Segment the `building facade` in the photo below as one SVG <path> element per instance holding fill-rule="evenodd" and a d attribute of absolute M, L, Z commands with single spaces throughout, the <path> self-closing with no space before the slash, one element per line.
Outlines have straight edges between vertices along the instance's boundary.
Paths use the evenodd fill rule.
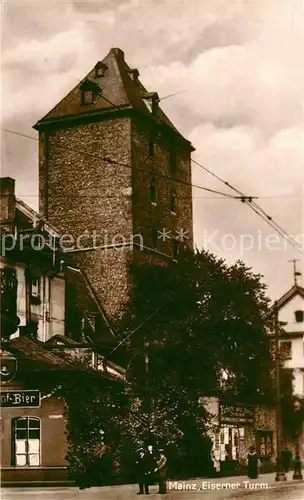
<path fill-rule="evenodd" d="M 70 269 L 64 255 L 55 248 L 59 235 L 56 229 L 25 204 L 14 197 L 14 180 L 10 178 L 1 178 L 1 252 L 0 267 L 1 289 L 0 315 L 1 319 L 1 417 L 0 421 L 1 439 L 1 480 L 3 485 L 17 484 L 64 483 L 68 482 L 68 471 L 66 459 L 67 445 L 65 410 L 64 402 L 52 394 L 52 389 L 59 385 L 63 376 L 69 373 L 89 368 L 98 371 L 103 378 L 123 381 L 125 377 L 124 370 L 113 363 L 105 363 L 101 350 L 92 349 L 92 339 L 96 338 L 113 348 L 113 338 L 102 309 L 99 305 L 80 269 Z M 82 307 L 75 310 L 73 298 L 75 294 L 80 294 Z"/>
<path fill-rule="evenodd" d="M 293 377 L 293 393 L 295 396 L 304 397 L 304 288 L 297 285 L 288 291 L 277 303 L 278 311 L 278 319 L 283 331 L 280 337 L 279 342 L 281 354 L 284 361 L 284 368 L 292 371 Z"/>
<path fill-rule="evenodd" d="M 192 146 L 178 131 L 159 107 L 159 98 L 156 92 L 148 92 L 140 82 L 138 70 L 128 67 L 122 49 L 113 48 L 103 60 L 96 64 L 86 77 L 45 116 L 34 127 L 39 133 L 39 164 L 40 212 L 65 235 L 69 235 L 77 250 L 102 246 L 107 248 L 75 253 L 74 258 L 86 273 L 107 314 L 114 318 L 119 316 L 130 295 L 132 280 L 130 273 L 130 263 L 148 259 L 154 262 L 165 262 L 177 256 L 180 246 L 184 244 L 193 246 L 191 170 L 190 157 Z M 131 241 L 135 243 L 116 250 L 110 247 Z M 167 237 L 159 237 L 165 229 Z"/>
<path fill-rule="evenodd" d="M 219 472 L 232 472 L 238 469 L 246 467 L 247 463 L 247 457 L 250 446 L 254 446 L 261 462 L 264 472 L 275 463 L 276 453 L 275 410 L 270 407 L 248 407 L 234 402 L 230 404 L 224 403 L 218 398 L 214 397 L 205 399 L 204 405 L 206 409 L 212 416 L 211 421 L 210 437 L 212 442 L 212 457 L 215 469 Z"/>
<path fill-rule="evenodd" d="M 295 284 L 281 297 L 276 302 L 270 310 L 270 314 L 277 319 L 279 351 L 278 355 L 280 360 L 281 368 L 281 384 L 282 388 L 281 397 L 286 397 L 289 402 L 294 400 L 294 406 L 286 415 L 286 409 L 283 401 L 281 405 L 282 421 L 282 434 L 285 447 L 289 448 L 293 454 L 300 454 L 303 461 L 304 457 L 304 390 L 304 288 L 298 285 L 296 277 L 300 274 L 295 272 Z M 286 386 L 282 385 L 284 380 L 286 380 Z M 289 390 L 291 394 L 286 394 Z"/>

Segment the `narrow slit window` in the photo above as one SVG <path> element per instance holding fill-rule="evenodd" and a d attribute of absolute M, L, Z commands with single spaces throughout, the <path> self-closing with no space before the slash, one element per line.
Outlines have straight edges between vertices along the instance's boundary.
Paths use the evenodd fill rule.
<path fill-rule="evenodd" d="M 173 147 L 171 147 L 169 151 L 169 166 L 171 171 L 172 171 L 176 170 L 177 166 L 177 160 L 176 149 Z"/>
<path fill-rule="evenodd" d="M 154 176 L 151 181 L 149 190 L 150 192 L 150 199 L 151 203 L 157 203 L 157 187 L 156 182 Z"/>
<path fill-rule="evenodd" d="M 151 236 L 152 242 L 152 247 L 154 248 L 158 247 L 157 246 L 158 233 L 156 228 L 154 228 L 153 227 Z"/>
<path fill-rule="evenodd" d="M 171 212 L 176 213 L 176 193 L 174 189 L 171 189 L 170 194 L 170 208 Z"/>

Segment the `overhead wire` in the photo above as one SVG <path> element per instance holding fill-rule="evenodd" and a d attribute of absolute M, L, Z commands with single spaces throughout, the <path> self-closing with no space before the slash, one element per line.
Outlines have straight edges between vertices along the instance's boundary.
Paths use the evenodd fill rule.
<path fill-rule="evenodd" d="M 190 183 L 181 179 L 173 178 L 167 175 L 156 172 L 151 171 L 153 170 L 144 169 L 140 167 L 136 167 L 136 170 L 146 173 L 154 177 L 158 177 L 166 179 L 171 181 L 206 191 L 233 199 L 238 199 L 238 197 L 212 189 L 196 184 Z M 55 144 L 55 147 L 66 150 L 76 153 L 89 156 L 100 159 L 108 163 L 128 168 L 133 169 L 132 165 L 112 159 L 112 158 L 102 156 L 98 154 L 64 146 L 59 144 Z M 11 129 L 2 128 L 3 131 L 19 136 L 27 138 L 33 140 L 38 141 L 38 139 L 32 136 L 14 131 L 10 130 Z"/>
<path fill-rule="evenodd" d="M 266 211 L 255 202 L 253 198 L 247 196 L 241 191 L 227 181 L 222 178 L 200 163 L 196 160 L 192 159 L 192 162 L 211 175 L 226 186 L 228 187 L 238 194 L 243 202 L 245 203 L 260 217 L 282 237 L 287 240 L 289 244 L 290 244 L 295 248 L 304 256 L 303 246 L 291 236 L 278 224 L 274 221 L 273 217 L 266 213 Z"/>

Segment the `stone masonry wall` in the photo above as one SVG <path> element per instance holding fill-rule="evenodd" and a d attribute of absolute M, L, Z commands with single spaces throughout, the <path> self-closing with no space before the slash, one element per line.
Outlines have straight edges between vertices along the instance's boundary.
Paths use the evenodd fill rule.
<path fill-rule="evenodd" d="M 63 234 L 69 234 L 78 239 L 78 246 L 87 247 L 121 242 L 123 238 L 128 239 L 133 232 L 131 209 L 131 163 L 130 118 L 118 118 L 40 133 L 40 210 L 51 223 Z M 129 284 L 128 262 L 130 257 L 130 250 L 100 250 L 78 253 L 74 261 L 84 269 L 93 287 L 109 316 L 116 316 L 126 301 Z M 66 248 L 73 247 L 67 236 L 63 243 Z M 113 164 L 106 161 L 106 157 L 128 166 Z M 91 239 L 95 230 L 95 239 Z"/>
<path fill-rule="evenodd" d="M 170 140 L 163 134 L 157 137 L 147 126 L 138 119 L 134 119 L 132 130 L 132 152 L 134 172 L 133 177 L 133 209 L 134 231 L 144 236 L 144 244 L 170 256 L 172 255 L 172 239 L 178 236 L 177 231 L 183 229 L 186 233 L 184 243 L 188 246 L 193 246 L 192 207 L 192 197 L 191 178 L 190 151 L 185 146 L 178 143 L 176 147 L 176 169 L 170 169 Z M 151 203 L 149 187 L 153 176 L 156 182 L 157 194 L 157 203 Z M 170 232 L 170 238 L 165 241 L 157 237 L 156 246 L 153 240 L 153 232 L 160 235 L 156 232 L 164 229 Z M 170 202 L 171 190 L 174 190 L 176 198 L 176 209 L 173 213 L 170 208 Z M 150 154 L 149 142 L 154 136 L 154 155 Z"/>
<path fill-rule="evenodd" d="M 78 239 L 78 246 L 87 247 L 128 241 L 132 235 L 137 243 L 143 237 L 143 244 L 171 257 L 173 245 L 172 238 L 176 239 L 180 230 L 185 232 L 184 244 L 193 246 L 191 169 L 189 148 L 181 142 L 176 143 L 176 169 L 170 169 L 170 145 L 173 141 L 163 133 L 154 139 L 154 156 L 150 155 L 151 151 L 149 144 L 152 130 L 146 121 L 121 117 L 40 133 L 39 167 L 40 177 L 40 210 L 50 222 L 63 234 L 68 234 Z M 119 316 L 130 295 L 131 279 L 128 267 L 132 261 L 147 261 L 155 263 L 162 263 L 163 258 L 152 253 L 134 251 L 129 249 L 88 251 L 74 254 L 75 263 L 84 269 L 107 314 L 114 319 Z M 151 203 L 149 186 L 154 175 L 157 188 L 157 203 Z M 175 190 L 176 208 L 174 214 L 170 209 L 171 188 Z M 164 227 L 171 236 L 165 241 L 158 239 L 159 233 Z M 104 159 L 109 158 L 124 165 L 111 164 Z M 66 236 L 65 247 L 73 246 Z M 96 232 L 93 240 L 92 231 Z"/>

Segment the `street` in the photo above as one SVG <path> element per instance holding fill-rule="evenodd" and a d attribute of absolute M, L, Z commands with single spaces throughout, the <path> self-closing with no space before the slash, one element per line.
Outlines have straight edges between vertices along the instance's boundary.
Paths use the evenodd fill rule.
<path fill-rule="evenodd" d="M 228 499 L 251 500 L 264 499 L 304 500 L 304 481 L 292 481 L 292 473 L 288 473 L 287 481 L 283 483 L 276 483 L 274 479 L 274 473 L 261 475 L 257 480 L 249 480 L 245 476 L 214 479 L 199 479 L 183 481 L 167 481 L 168 494 L 161 496 L 157 494 L 157 486 L 154 485 L 150 487 L 150 495 L 154 498 L 165 498 L 169 500 L 209 500 Z M 40 499 L 51 500 L 97 500 L 101 499 L 110 500 L 129 500 L 137 498 L 138 485 L 121 485 L 123 486 L 101 487 L 96 487 L 84 490 L 73 487 L 19 488 L 6 488 L 2 490 L 1 500 L 36 500 Z"/>

